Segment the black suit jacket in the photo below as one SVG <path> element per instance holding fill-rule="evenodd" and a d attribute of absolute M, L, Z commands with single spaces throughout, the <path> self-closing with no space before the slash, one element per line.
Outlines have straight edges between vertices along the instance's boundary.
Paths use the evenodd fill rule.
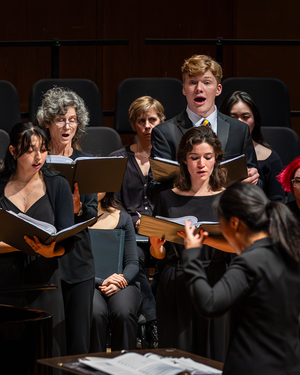
<path fill-rule="evenodd" d="M 217 134 L 222 144 L 223 151 L 225 152 L 224 156 L 224 160 L 230 159 L 245 153 L 247 161 L 248 168 L 252 167 L 257 168 L 257 161 L 255 152 L 249 130 L 249 126 L 242 122 L 218 112 L 217 113 Z M 177 116 L 153 128 L 151 137 L 152 147 L 151 156 L 156 156 L 172 160 L 176 160 L 176 157 L 178 145 L 184 133 L 193 126 L 193 125 L 188 116 L 186 110 Z"/>
<path fill-rule="evenodd" d="M 225 153 L 224 160 L 230 159 L 240 155 L 245 154 L 248 168 L 252 167 L 257 168 L 257 161 L 255 152 L 249 130 L 249 125 L 223 114 L 217 111 L 217 134 L 222 144 L 222 148 Z M 152 146 L 151 157 L 155 156 L 172 160 L 176 160 L 177 151 L 178 145 L 184 133 L 193 126 L 185 110 L 181 113 L 173 118 L 153 128 L 151 138 Z M 172 182 L 160 184 L 154 181 L 150 171 L 150 182 L 148 192 L 150 199 L 155 202 L 159 192 L 172 187 Z"/>
<path fill-rule="evenodd" d="M 300 374 L 300 350 L 298 317 L 300 312 L 300 264 L 293 259 L 284 251 L 273 245 L 271 238 L 264 238 L 253 243 L 240 255 L 235 258 L 222 278 L 212 287 L 208 283 L 204 268 L 199 258 L 201 248 L 188 249 L 182 253 L 182 261 L 187 287 L 194 305 L 198 313 L 206 317 L 217 317 L 232 308 L 232 323 L 231 337 L 223 371 L 223 375 L 246 375 L 261 374 L 265 375 Z"/>

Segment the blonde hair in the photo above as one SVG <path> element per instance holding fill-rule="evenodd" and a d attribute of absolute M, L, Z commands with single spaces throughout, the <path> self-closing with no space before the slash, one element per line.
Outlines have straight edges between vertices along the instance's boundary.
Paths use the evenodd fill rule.
<path fill-rule="evenodd" d="M 182 76 L 184 83 L 186 74 L 191 77 L 195 77 L 195 76 L 203 74 L 208 70 L 210 70 L 216 79 L 218 85 L 219 83 L 220 85 L 223 74 L 221 66 L 213 59 L 209 56 L 205 55 L 194 55 L 185 61 L 181 68 Z"/>
<path fill-rule="evenodd" d="M 138 116 L 149 111 L 152 107 L 155 111 L 161 122 L 165 121 L 164 108 L 160 102 L 150 96 L 144 96 L 136 99 L 131 105 L 128 112 L 129 114 L 129 121 L 131 125 L 134 124 Z"/>

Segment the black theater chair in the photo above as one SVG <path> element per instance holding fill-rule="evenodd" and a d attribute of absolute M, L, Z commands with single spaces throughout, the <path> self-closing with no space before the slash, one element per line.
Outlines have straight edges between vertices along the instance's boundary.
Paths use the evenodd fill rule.
<path fill-rule="evenodd" d="M 0 129 L 0 159 L 4 159 L 10 141 L 8 133 L 4 130 Z"/>
<path fill-rule="evenodd" d="M 9 134 L 13 126 L 17 123 L 22 121 L 21 118 L 20 106 L 18 94 L 15 87 L 8 81 L 0 80 L 0 104 L 1 102 L 0 111 L 0 129 L 4 130 Z"/>
<path fill-rule="evenodd" d="M 166 119 L 169 119 L 177 115 L 185 109 L 187 105 L 185 97 L 182 93 L 182 82 L 177 79 L 164 77 L 166 78 L 130 78 L 126 79 L 119 84 L 116 95 L 115 106 L 114 129 L 120 134 L 130 134 L 134 133 L 128 119 L 128 110 L 133 101 L 139 97 L 144 96 L 150 96 L 159 101 L 164 106 Z"/>
<path fill-rule="evenodd" d="M 300 141 L 298 136 L 296 132 L 290 128 L 284 127 L 261 127 L 262 134 L 265 140 L 271 147 L 271 148 L 275 150 L 281 159 L 284 167 L 286 167 L 292 160 L 300 155 Z"/>
<path fill-rule="evenodd" d="M 233 77 L 227 79 L 222 82 L 222 92 L 220 96 L 216 97 L 216 104 L 219 109 L 223 101 L 227 96 L 235 91 L 244 91 L 251 95 L 257 104 L 260 112 L 263 127 L 291 127 L 290 102 L 289 91 L 284 82 L 278 79 L 272 78 L 253 78 Z"/>
<path fill-rule="evenodd" d="M 92 154 L 94 156 L 99 156 L 104 157 L 109 156 L 112 152 L 122 148 L 122 141 L 119 134 L 113 129 L 108 127 L 86 127 L 86 133 L 80 141 L 80 146 L 81 144 L 82 151 Z"/>

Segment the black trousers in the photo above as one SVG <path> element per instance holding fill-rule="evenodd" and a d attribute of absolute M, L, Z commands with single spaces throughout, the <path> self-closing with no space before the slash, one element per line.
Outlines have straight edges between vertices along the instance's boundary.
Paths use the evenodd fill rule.
<path fill-rule="evenodd" d="M 89 353 L 90 337 L 90 332 L 92 320 L 93 297 L 95 286 L 94 277 L 92 279 L 78 283 L 70 284 L 62 281 L 62 287 L 65 312 L 66 335 L 67 341 L 67 354 L 70 355 Z"/>
<path fill-rule="evenodd" d="M 110 327 L 111 329 L 111 349 L 114 351 L 133 349 L 135 349 L 138 329 L 138 316 L 142 300 L 139 290 L 135 285 L 130 285 L 116 293 L 110 297 L 105 297 L 100 290 L 95 289 L 94 294 L 93 315 L 91 333 L 91 339 L 90 352 L 101 352 L 106 351 L 106 345 Z"/>

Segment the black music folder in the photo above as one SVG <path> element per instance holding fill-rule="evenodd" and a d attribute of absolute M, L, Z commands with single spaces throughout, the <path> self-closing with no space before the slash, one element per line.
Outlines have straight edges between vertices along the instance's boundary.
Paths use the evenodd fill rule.
<path fill-rule="evenodd" d="M 60 172 L 68 181 L 73 192 L 75 182 L 77 182 L 79 186 L 79 190 L 80 194 L 88 194 L 102 192 L 115 192 L 120 191 L 127 164 L 127 158 L 119 157 L 80 157 L 74 160 L 74 161 L 70 158 L 58 155 L 48 155 L 46 161 L 54 169 Z"/>
<path fill-rule="evenodd" d="M 84 222 L 76 224 L 70 227 L 57 232 L 55 227 L 51 224 L 34 219 L 22 213 L 17 214 L 11 211 L 6 211 L 0 208 L 0 240 L 25 253 L 31 255 L 37 255 L 33 249 L 26 242 L 24 238 L 25 235 L 33 239 L 33 235 L 37 237 L 41 243 L 48 245 L 55 241 L 58 243 L 80 232 L 87 227 L 94 224 L 97 221 L 98 217 L 93 218 Z"/>
<path fill-rule="evenodd" d="M 162 182 L 165 181 L 175 179 L 179 171 L 179 163 L 175 161 L 157 157 L 149 158 L 151 169 L 153 176 L 154 181 Z M 248 177 L 248 173 L 245 155 L 244 154 L 237 157 L 219 163 L 227 168 L 227 174 L 226 187 L 235 182 L 240 181 Z"/>

